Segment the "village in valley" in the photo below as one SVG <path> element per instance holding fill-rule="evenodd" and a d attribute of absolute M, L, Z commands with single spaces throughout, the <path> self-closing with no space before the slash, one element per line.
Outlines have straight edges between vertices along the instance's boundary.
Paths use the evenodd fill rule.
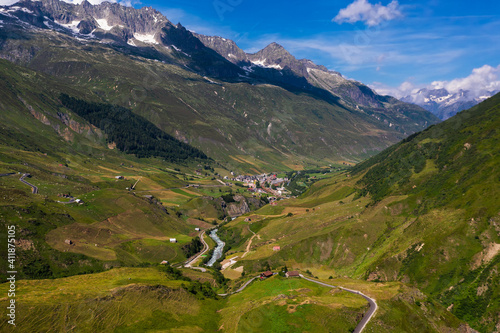
<path fill-rule="evenodd" d="M 227 175 L 223 178 L 226 180 L 230 180 L 234 181 L 241 182 L 243 186 L 247 187 L 249 192 L 261 194 L 268 194 L 272 196 L 268 198 L 270 202 L 276 201 L 277 198 L 288 197 L 289 193 L 285 187 L 289 182 L 289 179 L 286 177 L 281 178 L 274 174 L 264 174 L 252 176 L 243 175 L 239 175 L 230 179 Z M 231 174 L 234 176 L 234 173 Z"/>

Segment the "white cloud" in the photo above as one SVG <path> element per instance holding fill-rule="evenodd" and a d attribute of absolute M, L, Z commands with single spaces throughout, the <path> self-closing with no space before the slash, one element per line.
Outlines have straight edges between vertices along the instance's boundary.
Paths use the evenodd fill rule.
<path fill-rule="evenodd" d="M 403 82 L 399 87 L 392 87 L 376 82 L 375 82 L 370 86 L 380 94 L 393 96 L 399 98 L 414 94 L 419 90 L 423 88 L 432 89 L 445 89 L 451 93 L 456 93 L 462 90 L 466 90 L 470 91 L 469 97 L 473 98 L 477 98 L 485 95 L 489 92 L 498 91 L 500 90 L 500 65 L 493 67 L 489 65 L 485 65 L 481 67 L 473 69 L 471 74 L 464 78 L 459 78 L 448 81 L 435 81 L 426 85 L 416 85 L 409 81 Z"/>
<path fill-rule="evenodd" d="M 431 86 L 436 89 L 443 88 L 453 93 L 462 90 L 470 90 L 476 95 L 486 91 L 493 91 L 500 90 L 500 66 L 494 67 L 487 65 L 481 66 L 483 67 L 473 69 L 472 73 L 468 76 L 464 78 L 460 78 L 449 81 L 436 81 L 432 82 Z"/>
<path fill-rule="evenodd" d="M 404 81 L 400 86 L 396 87 L 392 87 L 379 82 L 375 82 L 369 86 L 376 91 L 379 95 L 389 95 L 397 98 L 401 98 L 409 95 L 415 92 L 424 87 L 425 86 L 417 86 L 413 84 L 413 83 L 409 81 Z"/>
<path fill-rule="evenodd" d="M 384 6 L 380 3 L 374 5 L 364 0 L 356 0 L 345 8 L 340 10 L 336 17 L 332 21 L 336 22 L 340 24 L 344 22 L 353 23 L 360 21 L 369 26 L 376 26 L 383 22 L 395 19 L 404 15 L 400 12 L 400 7 L 398 1 L 394 0 L 386 6 Z"/>
<path fill-rule="evenodd" d="M 311 38 L 299 39 L 289 39 L 278 36 L 271 36 L 271 38 L 264 38 L 257 43 L 258 47 L 250 49 L 253 51 L 257 50 L 271 42 L 275 41 L 282 45 L 290 52 L 295 55 L 312 59 L 319 54 L 328 57 L 331 62 L 335 62 L 335 70 L 343 72 L 354 71 L 362 69 L 371 69 L 376 70 L 377 66 L 382 70 L 389 66 L 396 69 L 396 66 L 413 66 L 417 65 L 433 68 L 437 66 L 442 66 L 451 62 L 461 55 L 463 51 L 453 49 L 443 50 L 436 48 L 431 49 L 424 53 L 419 50 L 413 50 L 408 43 L 404 43 L 392 42 L 393 33 L 389 31 L 385 31 L 375 35 L 365 35 L 369 38 L 362 43 L 356 43 L 349 40 L 355 40 L 356 35 L 345 35 L 341 40 L 333 35 L 319 35 Z"/>

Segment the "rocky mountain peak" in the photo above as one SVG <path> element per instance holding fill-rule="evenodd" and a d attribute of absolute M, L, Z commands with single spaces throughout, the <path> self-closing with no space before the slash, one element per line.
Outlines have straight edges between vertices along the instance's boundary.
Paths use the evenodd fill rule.
<path fill-rule="evenodd" d="M 217 36 L 207 36 L 199 34 L 194 34 L 204 45 L 214 50 L 231 62 L 242 67 L 251 68 L 259 67 L 265 69 L 272 69 L 281 71 L 286 69 L 298 76 L 306 78 L 309 77 L 308 68 L 316 69 L 327 73 L 341 75 L 337 72 L 329 71 L 325 66 L 317 65 L 312 61 L 308 59 L 297 59 L 287 50 L 281 45 L 275 42 L 271 43 L 261 50 L 252 54 L 246 53 L 232 40 Z"/>
<path fill-rule="evenodd" d="M 195 33 L 194 36 L 198 38 L 205 46 L 212 49 L 224 57 L 229 61 L 237 65 L 249 65 L 249 60 L 247 54 L 241 49 L 237 45 L 234 41 L 218 36 L 207 36 Z"/>
<path fill-rule="evenodd" d="M 207 47 L 189 31 L 180 24 L 174 25 L 163 15 L 158 11 L 150 7 L 145 7 L 138 9 L 121 5 L 117 3 L 104 2 L 93 6 L 87 0 L 77 5 L 58 0 L 41 0 L 39 1 L 23 1 L 11 6 L 0 7 L 0 19 L 3 23 L 3 29 L 11 29 L 21 34 L 27 31 L 53 31 L 57 33 L 76 37 L 78 41 L 86 43 L 95 41 L 107 44 L 118 45 L 129 54 L 135 54 L 152 59 L 177 63 L 181 63 L 183 67 L 198 73 L 215 77 L 237 78 L 244 73 L 242 69 L 232 64 L 211 49 Z M 6 54 L 4 58 L 11 59 Z"/>
<path fill-rule="evenodd" d="M 248 54 L 239 48 L 234 41 L 220 37 L 212 37 L 193 34 L 180 24 L 174 25 L 161 13 L 150 7 L 138 9 L 123 6 L 117 3 L 104 2 L 95 6 L 86 1 L 76 5 L 58 0 L 42 0 L 40 1 L 28 1 L 0 8 L 0 18 L 17 30 L 30 30 L 34 27 L 41 31 L 47 30 L 76 36 L 77 40 L 96 41 L 120 46 L 128 53 L 176 64 L 202 75 L 233 80 L 275 84 L 286 89 L 305 91 L 325 99 L 333 103 L 358 111 L 364 108 L 371 112 L 392 112 L 397 118 L 401 107 L 398 102 L 377 95 L 367 87 L 359 83 L 347 80 L 338 73 L 330 71 L 325 67 L 316 65 L 313 61 L 306 59 L 297 59 L 280 44 L 273 42 L 254 54 Z M 7 51 L 2 57 L 11 58 Z M 392 121 L 387 121 L 391 127 Z M 33 57 L 32 53 L 26 57 Z M 383 117 L 373 116 L 378 119 Z"/>
<path fill-rule="evenodd" d="M 254 59 L 265 59 L 268 64 L 277 64 L 277 62 L 281 62 L 285 60 L 288 62 L 292 62 L 298 60 L 294 56 L 289 53 L 284 47 L 277 43 L 274 42 L 266 46 L 264 49 L 263 49 L 254 54 L 248 55 Z"/>
<path fill-rule="evenodd" d="M 128 30 L 132 36 L 134 33 L 143 34 L 153 34 L 160 30 L 163 25 L 169 23 L 168 19 L 159 12 L 150 7 L 145 7 L 140 9 L 136 9 L 131 7 L 126 7 L 116 3 L 104 2 L 97 5 L 93 5 L 86 0 L 76 5 L 57 0 L 42 0 L 35 2 L 28 1 L 22 2 L 23 6 L 37 7 L 41 11 L 43 15 L 53 20 L 54 22 L 81 34 L 88 34 L 97 29 L 108 32 L 115 28 Z"/>
<path fill-rule="evenodd" d="M 169 20 L 158 11 L 150 7 L 144 7 L 139 9 L 123 6 L 117 3 L 104 2 L 93 6 L 89 1 L 84 1 L 79 4 L 73 4 L 58 0 L 46 0 L 34 1 L 24 0 L 12 6 L 7 6 L 4 12 L 12 17 L 16 17 L 21 21 L 28 23 L 39 28 L 61 30 L 68 29 L 70 34 L 87 35 L 87 37 L 109 40 L 123 44 L 128 43 L 133 46 L 137 46 L 135 42 L 150 44 L 160 44 L 159 33 L 164 27 L 171 24 Z"/>
<path fill-rule="evenodd" d="M 80 4 L 83 8 L 88 8 L 92 7 L 92 5 L 89 1 L 85 0 Z"/>
<path fill-rule="evenodd" d="M 282 70 L 286 68 L 290 70 L 297 75 L 303 77 L 307 77 L 308 75 L 306 67 L 281 45 L 275 42 L 273 42 L 265 47 L 265 48 L 253 54 L 248 54 L 249 61 L 255 65 Z"/>
<path fill-rule="evenodd" d="M 265 47 L 262 51 L 272 52 L 272 51 L 276 52 L 276 51 L 280 52 L 285 51 L 283 52 L 289 53 L 283 46 L 275 42 L 273 42 L 271 43 Z"/>

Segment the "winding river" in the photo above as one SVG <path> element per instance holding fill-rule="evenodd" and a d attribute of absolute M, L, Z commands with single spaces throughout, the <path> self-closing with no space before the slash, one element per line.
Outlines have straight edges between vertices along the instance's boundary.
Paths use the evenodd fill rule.
<path fill-rule="evenodd" d="M 220 259 L 221 258 L 223 249 L 225 244 L 223 241 L 221 241 L 217 234 L 218 229 L 213 229 L 209 235 L 217 244 L 217 245 L 213 253 L 213 255 L 208 262 L 206 265 L 212 267 L 216 260 Z"/>

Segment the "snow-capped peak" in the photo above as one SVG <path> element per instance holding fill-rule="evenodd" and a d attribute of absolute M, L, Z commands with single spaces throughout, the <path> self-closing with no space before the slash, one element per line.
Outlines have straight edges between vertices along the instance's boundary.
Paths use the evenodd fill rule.
<path fill-rule="evenodd" d="M 443 88 L 437 89 L 431 89 L 423 88 L 401 99 L 402 101 L 416 104 L 424 108 L 433 113 L 441 119 L 444 120 L 463 110 L 467 109 L 484 100 L 494 95 L 497 92 L 484 92 L 479 97 L 473 92 L 466 90 L 460 90 L 452 93 Z"/>

